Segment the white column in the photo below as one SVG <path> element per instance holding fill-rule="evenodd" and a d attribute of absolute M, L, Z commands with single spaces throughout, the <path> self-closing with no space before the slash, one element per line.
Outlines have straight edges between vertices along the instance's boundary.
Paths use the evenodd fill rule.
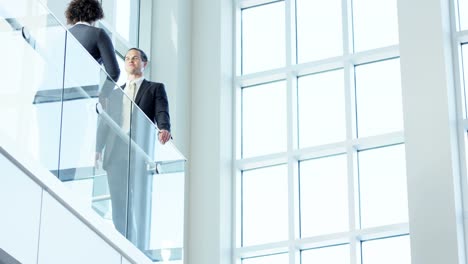
<path fill-rule="evenodd" d="M 450 36 L 449 1 L 439 0 L 398 0 L 398 8 L 400 39 L 400 46 L 406 153 L 410 228 L 412 257 L 412 264 L 464 263 L 462 216 L 459 181 L 460 177 L 456 125 L 454 89 Z"/>
<path fill-rule="evenodd" d="M 152 12 L 151 79 L 165 83 L 169 99 L 174 139 L 176 145 L 188 159 L 186 185 L 188 189 L 186 225 L 185 262 L 192 264 L 205 263 L 228 264 L 231 259 L 231 229 L 232 125 L 232 65 L 233 17 L 232 0 L 213 1 L 209 0 L 177 0 L 171 1 L 155 0 L 152 5 Z"/>
<path fill-rule="evenodd" d="M 232 156 L 232 132 L 233 60 L 232 46 L 233 36 L 233 0 L 192 0 L 192 77 L 191 140 L 189 192 L 189 227 L 188 264 L 207 263 L 226 264 L 231 263 L 231 238 Z"/>
<path fill-rule="evenodd" d="M 186 253 L 190 251 L 189 235 L 191 222 L 189 212 L 192 203 L 188 191 L 191 185 L 191 176 L 190 167 L 191 159 L 190 155 L 191 119 L 191 96 L 192 92 L 191 75 L 191 56 L 192 52 L 191 47 L 191 7 L 192 5 L 191 0 L 175 0 L 171 1 L 161 0 L 144 0 L 146 8 L 151 7 L 152 9 L 151 15 L 145 19 L 151 19 L 151 42 L 150 46 L 145 49 L 150 49 L 149 54 L 151 62 L 150 69 L 151 80 L 164 83 L 168 97 L 171 118 L 172 134 L 176 146 L 188 160 L 186 165 L 185 184 L 185 203 L 184 220 L 185 224 L 184 229 L 184 263 L 196 263 L 190 261 L 190 254 Z"/>
<path fill-rule="evenodd" d="M 191 81 L 191 0 L 173 0 L 169 1 L 161 0 L 156 0 L 151 3 L 144 5 L 152 8 L 151 19 L 151 47 L 146 47 L 146 51 L 150 57 L 150 66 L 148 74 L 151 80 L 164 83 L 168 97 L 171 120 L 172 132 L 175 144 L 184 156 L 188 157 L 190 145 L 189 141 L 190 135 Z M 145 33 L 140 31 L 140 35 Z M 153 0 L 144 0 L 147 2 Z"/>

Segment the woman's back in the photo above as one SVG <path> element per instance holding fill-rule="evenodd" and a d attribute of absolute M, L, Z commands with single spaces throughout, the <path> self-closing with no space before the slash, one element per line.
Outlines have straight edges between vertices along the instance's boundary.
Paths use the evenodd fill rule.
<path fill-rule="evenodd" d="M 117 62 L 113 45 L 108 35 L 103 29 L 84 24 L 85 23 L 80 23 L 73 25 L 69 30 L 73 35 L 96 60 L 100 63 L 104 65 L 106 71 L 113 80 L 117 81 L 120 75 L 120 71 L 119 66 Z"/>

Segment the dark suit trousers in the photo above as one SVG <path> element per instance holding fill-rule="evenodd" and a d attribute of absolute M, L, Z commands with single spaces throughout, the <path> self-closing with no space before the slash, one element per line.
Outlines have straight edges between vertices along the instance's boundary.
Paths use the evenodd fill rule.
<path fill-rule="evenodd" d="M 135 244 L 138 248 L 147 248 L 150 234 L 151 202 L 152 187 L 144 159 L 134 151 L 130 151 L 130 158 L 127 158 L 128 152 L 128 145 L 123 143 L 118 146 L 117 152 L 123 154 L 110 161 L 106 169 L 108 178 L 108 183 L 111 197 L 113 222 L 117 230 Z"/>
<path fill-rule="evenodd" d="M 112 210 L 112 217 L 115 227 L 122 235 L 126 236 L 127 232 L 127 228 L 128 204 L 128 194 L 129 196 L 128 187 L 129 183 L 128 170 L 129 172 L 128 160 L 121 159 L 123 160 L 115 160 L 107 169 L 107 176 L 110 194 L 111 198 Z"/>

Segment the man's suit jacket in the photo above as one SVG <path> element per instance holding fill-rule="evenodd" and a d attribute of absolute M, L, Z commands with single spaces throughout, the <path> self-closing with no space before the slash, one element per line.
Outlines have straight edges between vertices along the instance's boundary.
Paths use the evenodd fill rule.
<path fill-rule="evenodd" d="M 156 136 L 156 131 L 149 121 L 156 125 L 160 130 L 164 129 L 170 131 L 171 126 L 170 123 L 169 109 L 166 91 L 165 92 L 164 84 L 160 83 L 143 80 L 134 101 L 139 108 L 132 111 L 132 120 L 131 135 L 133 140 L 145 151 L 151 152 L 150 148 Z M 108 126 L 105 122 L 101 120 L 98 126 L 98 130 L 96 142 L 96 151 L 101 152 L 105 148 L 103 160 L 103 169 L 109 166 L 111 160 L 115 160 L 125 161 L 128 154 L 128 147 L 115 131 Z M 122 105 L 124 93 L 121 89 L 114 89 L 110 95 L 106 112 L 115 123 L 120 126 L 122 122 Z M 124 84 L 122 89 L 126 89 Z"/>

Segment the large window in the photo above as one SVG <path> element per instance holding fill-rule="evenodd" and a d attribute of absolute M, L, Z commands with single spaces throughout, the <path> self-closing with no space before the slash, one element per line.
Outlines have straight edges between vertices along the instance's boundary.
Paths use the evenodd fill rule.
<path fill-rule="evenodd" d="M 140 7 L 140 0 L 136 1 L 126 0 L 110 1 L 112 0 L 101 0 L 105 15 L 104 22 L 105 26 L 112 30 L 116 35 L 116 41 L 119 41 L 121 45 L 130 46 L 138 46 L 138 41 L 139 25 L 140 15 L 139 11 Z"/>
<path fill-rule="evenodd" d="M 271 263 L 275 264 L 342 263 L 411 263 L 410 256 L 403 117 L 396 0 L 359 0 L 349 1 L 339 0 L 317 1 L 306 0 L 278 1 L 242 1 L 234 1 L 237 6 L 237 35 L 236 128 L 236 210 L 235 214 L 236 240 L 235 259 L 244 264 Z"/>
<path fill-rule="evenodd" d="M 266 83 L 250 87 L 246 87 L 242 89 L 242 156 L 244 158 L 286 151 L 286 143 L 284 139 L 286 136 L 286 103 L 284 99 L 286 95 L 286 83 L 283 81 Z"/>
<path fill-rule="evenodd" d="M 296 5 L 297 15 L 296 13 L 297 27 L 297 58 L 298 63 L 302 63 L 339 56 L 343 55 L 342 15 L 342 0 L 317 1 L 303 0 L 297 0 Z"/>
<path fill-rule="evenodd" d="M 279 1 L 271 4 L 259 6 L 255 8 L 250 8 L 242 10 L 242 73 L 245 74 L 278 68 L 285 66 L 285 25 L 284 21 L 285 17 L 285 5 L 283 1 Z"/>

